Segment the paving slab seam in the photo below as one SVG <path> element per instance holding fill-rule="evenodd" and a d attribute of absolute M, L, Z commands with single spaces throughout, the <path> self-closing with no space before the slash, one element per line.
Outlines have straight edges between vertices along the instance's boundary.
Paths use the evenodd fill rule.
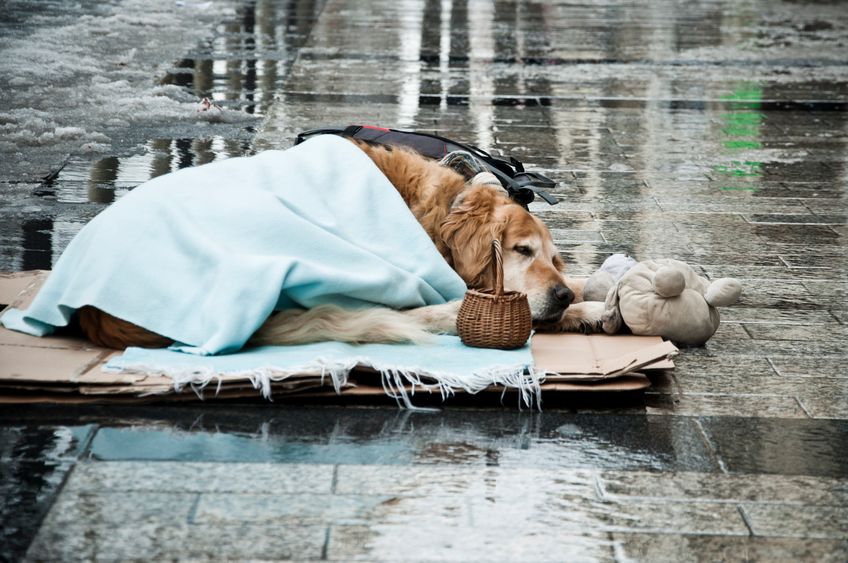
<path fill-rule="evenodd" d="M 328 553 L 330 545 L 331 538 L 331 534 L 332 526 L 328 526 L 327 525 L 323 543 L 321 547 L 320 560 L 328 560 Z"/>
<path fill-rule="evenodd" d="M 603 482 L 601 478 L 601 474 L 602 473 L 598 472 L 593 475 L 593 484 L 595 493 L 599 500 L 603 500 L 607 498 L 607 496 L 604 489 Z"/>
<path fill-rule="evenodd" d="M 729 531 L 715 532 L 702 531 L 696 532 L 682 532 L 676 528 L 652 528 L 648 527 L 644 528 L 634 528 L 622 526 L 609 526 L 601 529 L 602 532 L 615 533 L 641 533 L 668 536 L 679 536 L 684 535 L 698 537 L 748 537 L 752 535 L 747 529 L 747 524 L 745 532 L 727 532 Z"/>
<path fill-rule="evenodd" d="M 196 517 L 199 505 L 201 501 L 202 493 L 196 493 L 195 497 L 189 510 L 188 515 L 186 520 L 188 524 L 192 525 L 198 523 Z"/>
<path fill-rule="evenodd" d="M 815 418 L 804 404 L 800 397 L 796 396 L 793 396 L 793 398 L 798 404 L 802 411 L 806 414 L 808 418 L 812 419 Z"/>
<path fill-rule="evenodd" d="M 742 510 L 741 502 L 757 505 L 788 506 L 804 507 L 845 508 L 845 504 L 837 503 L 820 503 L 812 504 L 802 501 L 766 500 L 725 499 L 709 498 L 684 498 L 629 495 L 622 495 L 608 494 L 603 500 L 614 502 L 619 502 L 630 501 L 638 503 L 664 503 L 684 505 L 697 505 L 701 504 L 714 505 L 733 505 Z"/>
<path fill-rule="evenodd" d="M 742 393 L 733 393 L 705 391 L 695 391 L 667 392 L 654 390 L 656 391 L 645 391 L 644 395 L 663 396 L 671 397 L 684 396 L 711 397 L 721 397 L 726 398 L 730 397 L 749 398 L 767 397 L 786 398 L 786 394 L 758 392 Z M 696 418 L 702 415 L 681 414 L 680 417 L 692 417 Z M 794 399 L 797 397 L 791 396 L 790 398 Z M 727 417 L 732 415 L 723 415 Z"/>
<path fill-rule="evenodd" d="M 742 519 L 748 529 L 751 536 L 758 535 L 754 531 L 753 525 L 751 521 L 750 517 L 742 504 L 738 504 L 737 508 Z"/>
<path fill-rule="evenodd" d="M 335 494 L 337 490 L 339 471 L 340 466 L 341 465 L 337 464 L 333 466 L 331 485 L 330 492 L 333 494 Z"/>
<path fill-rule="evenodd" d="M 836 315 L 832 310 L 827 310 L 839 325 L 845 325 L 846 323 L 843 319 Z"/>

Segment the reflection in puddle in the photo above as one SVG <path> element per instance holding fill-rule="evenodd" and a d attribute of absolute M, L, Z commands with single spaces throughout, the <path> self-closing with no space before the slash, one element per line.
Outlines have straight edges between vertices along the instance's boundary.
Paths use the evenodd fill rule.
<path fill-rule="evenodd" d="M 198 99 L 207 97 L 226 107 L 233 107 L 253 115 L 264 115 L 269 109 L 300 48 L 306 40 L 310 30 L 322 7 L 323 2 L 296 0 L 277 2 L 270 0 L 249 1 L 239 11 L 238 17 L 220 26 L 215 37 L 198 53 L 177 63 L 162 80 L 162 84 L 174 84 L 184 87 Z"/>
<path fill-rule="evenodd" d="M 136 186 L 153 178 L 183 168 L 195 166 L 246 154 L 250 148 L 249 141 L 215 137 L 207 139 L 155 139 L 147 143 L 143 154 L 124 157 L 108 157 L 100 159 L 91 164 L 84 160 L 70 161 L 51 183 L 50 189 L 41 189 L 39 195 L 55 197 L 58 201 L 68 203 L 111 203 Z"/>
<path fill-rule="evenodd" d="M 408 0 L 402 0 L 403 10 L 409 15 L 402 19 L 398 28 L 398 37 L 400 49 L 399 57 L 403 63 L 402 71 L 405 77 L 401 85 L 398 100 L 399 104 L 397 122 L 397 128 L 409 128 L 414 126 L 419 107 L 418 98 L 421 86 L 420 81 L 421 65 L 419 59 L 419 53 L 421 49 L 421 27 L 423 23 L 423 6 L 419 3 Z"/>
<path fill-rule="evenodd" d="M 155 177 L 184 168 L 247 154 L 250 148 L 249 141 L 216 137 L 206 139 L 155 139 L 147 143 L 143 154 L 121 157 L 108 156 L 92 163 L 86 160 L 71 160 L 54 178 L 43 184 L 35 195 L 62 203 L 82 204 L 89 203 L 110 204 L 137 186 Z M 51 217 L 27 220 L 22 224 L 21 253 L 10 266 L 15 270 L 50 269 L 70 241 L 91 217 L 82 217 L 72 206 Z"/>
<path fill-rule="evenodd" d="M 198 406 L 167 413 L 129 409 L 141 417 L 131 429 L 105 419 L 90 448 L 95 459 L 116 461 L 130 459 L 198 461 L 224 461 L 390 465 L 458 465 L 482 467 L 532 468 L 676 469 L 710 471 L 714 466 L 696 428 L 687 420 L 662 417 L 619 415 L 576 415 L 556 411 L 515 413 L 511 411 L 446 409 L 435 415 L 385 408 L 308 407 L 293 404 L 282 410 L 257 408 L 246 410 L 220 404 L 213 414 Z M 153 423 L 156 417 L 170 417 L 164 430 Z M 623 433 L 618 423 L 629 429 Z"/>
<path fill-rule="evenodd" d="M 2 494 L 3 506 L 0 512 L 0 559 L 7 561 L 20 560 L 37 530 L 45 512 L 52 502 L 74 461 L 84 450 L 93 433 L 93 427 L 89 425 L 61 426 L 25 426 L 13 421 L 14 426 L 0 426 L 0 494 Z"/>
<path fill-rule="evenodd" d="M 731 94 L 720 98 L 731 110 L 720 115 L 722 122 L 722 144 L 727 151 L 738 152 L 763 148 L 760 139 L 760 127 L 766 116 L 760 112 L 762 97 L 762 89 L 755 83 L 743 82 Z M 722 178 L 722 184 L 719 189 L 723 191 L 746 191 L 755 192 L 761 188 L 755 184 L 761 176 L 762 162 L 749 160 L 732 160 L 725 164 L 715 166 L 714 171 Z"/>
<path fill-rule="evenodd" d="M 226 109 L 234 109 L 259 116 L 267 112 L 323 7 L 324 1 L 300 0 L 258 0 L 245 2 L 233 19 L 217 28 L 213 39 L 175 64 L 160 82 L 180 86 L 194 99 L 210 98 Z M 78 158 L 67 162 L 58 175 L 43 183 L 33 194 L 52 203 L 84 204 L 89 203 L 110 204 L 142 182 L 169 172 L 248 153 L 250 143 L 243 138 L 231 139 L 220 136 L 193 138 L 197 130 L 186 130 L 181 138 L 152 139 L 145 145 L 143 154 L 124 157 L 107 157 L 94 162 Z M 16 234 L 11 237 L 14 254 L 0 256 L 3 270 L 49 269 L 71 239 L 93 215 L 86 208 L 70 206 L 61 208 L 49 217 L 25 220 Z M 252 136 L 253 131 L 249 127 L 238 129 L 237 137 Z M 232 128 L 228 132 L 218 129 L 221 135 L 233 134 Z M 200 133 L 207 136 L 210 129 Z"/>

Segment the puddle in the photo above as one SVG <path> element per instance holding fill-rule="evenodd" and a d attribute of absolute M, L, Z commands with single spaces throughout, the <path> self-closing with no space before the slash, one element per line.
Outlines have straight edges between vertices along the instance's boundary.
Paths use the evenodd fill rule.
<path fill-rule="evenodd" d="M 70 160 L 52 181 L 47 182 L 35 193 L 39 196 L 53 198 L 62 203 L 112 203 L 138 185 L 151 179 L 177 170 L 247 154 L 250 149 L 249 140 L 228 139 L 216 136 L 206 139 L 153 139 L 144 146 L 145 153 L 123 157 L 105 157 L 92 163 L 86 160 Z"/>
<path fill-rule="evenodd" d="M 51 267 L 70 240 L 103 206 L 86 204 L 111 204 L 136 186 L 154 177 L 183 168 L 245 154 L 255 131 L 244 123 L 178 123 L 172 123 L 164 116 L 156 122 L 126 133 L 126 141 L 115 141 L 115 150 L 125 150 L 138 142 L 143 143 L 143 153 L 130 156 L 108 156 L 94 161 L 82 157 L 69 159 L 59 173 L 31 192 L 43 205 L 28 205 L 14 229 L 0 232 L 0 243 L 9 250 L 0 254 L 0 271 Z M 199 100 L 206 96 L 225 109 L 260 116 L 266 113 L 323 7 L 324 1 L 288 0 L 256 0 L 244 2 L 232 18 L 217 26 L 211 39 L 186 53 L 160 79 L 160 83 L 179 86 L 185 93 L 178 96 L 183 101 Z"/>
<path fill-rule="evenodd" d="M 273 102 L 275 90 L 280 87 L 290 61 L 244 59 L 222 60 L 203 60 L 185 59 L 166 74 L 161 84 L 173 84 L 187 88 L 198 99 L 208 97 L 223 107 L 239 109 L 249 114 L 261 116 L 267 112 Z"/>
<path fill-rule="evenodd" d="M 161 80 L 161 84 L 173 84 L 186 88 L 197 99 L 208 97 L 223 107 L 233 108 L 258 116 L 264 115 L 270 107 L 301 47 L 305 42 L 313 24 L 321 10 L 323 2 L 308 2 L 293 0 L 278 3 L 267 0 L 246 2 L 236 18 L 218 27 L 215 36 L 190 57 L 184 58 L 172 67 Z"/>
<path fill-rule="evenodd" d="M 9 461 L 33 461 L 37 460 L 58 461 L 77 458 L 86 448 L 94 429 L 91 424 L 72 426 L 46 426 L 42 427 L 20 426 L 6 426 L 0 427 L 0 460 Z"/>
<path fill-rule="evenodd" d="M 803 138 L 818 119 L 829 129 L 843 122 L 848 103 L 838 97 L 818 96 L 822 88 L 844 92 L 844 85 L 809 81 L 780 85 L 771 80 L 729 82 L 709 69 L 717 60 L 668 59 L 667 64 L 680 67 L 680 78 L 609 75 L 603 66 L 647 57 L 631 36 L 619 37 L 621 44 L 598 45 L 598 37 L 585 37 L 585 49 L 558 45 L 555 30 L 543 24 L 558 19 L 541 4 L 528 4 L 519 15 L 508 2 L 478 11 L 465 2 L 410 3 L 410 16 L 373 43 L 382 49 L 354 49 L 332 16 L 341 8 L 331 5 L 308 48 L 300 53 L 324 5 L 320 2 L 258 0 L 244 3 L 235 16 L 216 28 L 214 37 L 173 64 L 161 81 L 181 87 L 192 100 L 207 96 L 223 107 L 258 115 L 267 114 L 277 92 L 285 92 L 278 102 L 281 116 L 316 125 L 346 120 L 366 120 L 402 128 L 445 131 L 475 145 L 512 155 L 562 181 L 557 194 L 613 202 L 623 192 L 645 196 L 640 181 L 709 182 L 715 193 L 780 197 L 799 195 L 837 195 L 842 165 L 780 161 L 775 148 L 788 131 L 795 146 L 816 146 Z M 110 204 L 145 180 L 178 169 L 246 153 L 246 147 L 244 129 L 204 123 L 204 130 L 188 128 L 146 131 L 142 137 L 182 137 L 148 141 L 142 155 L 104 158 L 93 163 L 80 159 L 69 161 L 57 177 L 34 191 L 45 203 Z M 2 269 L 49 267 L 72 235 L 102 206 L 57 209 L 48 219 L 30 212 L 7 238 L 10 251 L 2 260 Z M 699 24 L 721 15 L 712 5 L 661 23 L 662 31 L 671 33 L 655 55 L 717 44 L 723 37 L 698 32 Z M 571 249 L 574 271 L 591 271 L 597 266 L 599 240 Z M 641 255 L 656 252 L 662 233 L 636 233 L 628 249 Z M 573 75 L 575 60 L 600 69 L 598 77 Z M 351 6 L 334 15 L 350 22 L 370 15 Z M 708 87 L 696 87 L 689 66 L 703 67 Z M 705 140 L 712 141 L 706 164 L 696 158 Z M 596 231 L 596 225 L 575 223 L 576 231 Z M 356 61 L 363 67 L 362 73 L 345 70 Z M 321 33 L 331 36 L 324 40 L 337 47 L 323 49 Z M 658 250 L 664 254 L 679 250 L 665 245 Z M 621 241 L 614 241 L 610 250 L 620 250 Z M 302 63 L 289 73 L 297 56 Z M 507 69 L 519 63 L 522 72 Z M 215 131 L 217 137 L 197 138 Z M 387 87 L 373 87 L 383 79 Z"/>
<path fill-rule="evenodd" d="M 0 426 L 0 496 L 2 503 L 0 516 L 0 560 L 20 560 L 38 528 L 44 513 L 49 506 L 75 460 L 84 452 L 94 432 L 94 426 L 87 424 L 76 424 L 68 426 L 24 426 L 18 422 L 13 426 Z"/>
<path fill-rule="evenodd" d="M 33 194 L 46 201 L 67 204 L 111 204 L 137 186 L 155 177 L 184 168 L 244 155 L 251 149 L 247 139 L 232 139 L 216 136 L 206 139 L 154 139 L 147 143 L 142 154 L 120 157 L 105 157 L 93 162 L 81 159 L 72 159 L 50 180 L 43 183 Z M 69 206 L 48 217 L 30 219 L 23 221 L 17 245 L 21 250 L 16 259 L 8 268 L 12 270 L 50 269 L 70 241 L 102 207 L 87 207 L 84 214 L 75 206 Z"/>
<path fill-rule="evenodd" d="M 712 471 L 716 469 L 695 427 L 688 420 L 668 417 L 597 415 L 573 415 L 558 412 L 530 413 L 445 409 L 436 416 L 387 408 L 313 408 L 289 405 L 285 410 L 254 408 L 247 410 L 221 405 L 213 413 L 195 408 L 167 413 L 171 418 L 164 427 L 151 420 L 126 428 L 105 418 L 91 446 L 91 456 L 101 460 L 237 461 L 292 463 L 408 465 L 458 465 L 484 467 L 587 468 L 663 470 L 667 469 Z M 132 411 L 147 417 L 163 416 L 161 412 Z"/>

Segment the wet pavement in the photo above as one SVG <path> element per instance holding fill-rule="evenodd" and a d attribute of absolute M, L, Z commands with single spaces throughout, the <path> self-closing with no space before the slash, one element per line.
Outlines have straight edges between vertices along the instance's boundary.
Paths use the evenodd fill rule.
<path fill-rule="evenodd" d="M 616 402 L 573 400 L 527 413 L 508 407 L 451 407 L 439 413 L 401 412 L 393 406 L 350 407 L 271 404 L 146 407 L 7 407 L 0 412 L 0 559 L 98 559 L 637 560 L 844 561 L 848 555 L 848 427 L 846 215 L 848 123 L 848 13 L 839 2 L 518 2 L 474 0 L 179 2 L 13 2 L 0 5 L 0 134 L 0 271 L 48 267 L 84 222 L 141 181 L 178 168 L 291 144 L 296 132 L 325 125 L 360 122 L 437 132 L 512 155 L 557 180 L 560 205 L 532 204 L 550 227 L 573 275 L 588 275 L 612 252 L 683 259 L 711 278 L 735 275 L 745 284 L 741 302 L 722 311 L 722 326 L 705 347 L 683 350 L 674 372 L 657 375 L 648 393 Z M 215 118 L 197 113 L 197 101 L 207 95 L 224 109 Z"/>

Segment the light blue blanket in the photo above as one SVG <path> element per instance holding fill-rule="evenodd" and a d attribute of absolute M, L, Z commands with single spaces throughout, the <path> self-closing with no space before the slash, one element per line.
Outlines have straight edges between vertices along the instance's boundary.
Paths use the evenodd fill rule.
<path fill-rule="evenodd" d="M 92 220 L 69 245 L 31 306 L 26 311 L 10 310 L 0 319 L 7 328 L 42 336 L 67 323 L 75 308 L 90 305 L 183 344 L 182 350 L 202 355 L 237 352 L 273 310 L 331 303 L 349 307 L 383 305 L 394 308 L 418 307 L 462 298 L 466 289 L 463 280 L 449 267 L 389 181 L 360 149 L 337 136 L 319 136 L 286 151 L 267 151 L 253 157 L 237 158 L 167 174 L 141 185 Z"/>
<path fill-rule="evenodd" d="M 470 393 L 476 393 L 492 385 L 518 390 L 521 403 L 528 405 L 540 400 L 540 373 L 534 372 L 530 344 L 515 350 L 480 349 L 464 346 L 458 337 L 442 335 L 434 338 L 432 343 L 423 345 L 401 344 L 374 344 L 354 345 L 338 342 L 326 342 L 294 346 L 269 346 L 250 348 L 236 354 L 200 356 L 164 349 L 129 348 L 122 356 L 111 359 L 105 369 L 116 371 L 130 370 L 163 373 L 169 376 L 177 389 L 190 385 L 200 394 L 207 385 L 218 383 L 229 377 L 247 378 L 267 399 L 272 397 L 272 383 L 296 375 L 319 375 L 324 383 L 332 382 L 337 391 L 347 383 L 350 370 L 356 366 L 370 367 L 380 372 L 385 392 L 410 408 L 415 390 L 440 393 L 443 399 L 458 390 Z"/>

